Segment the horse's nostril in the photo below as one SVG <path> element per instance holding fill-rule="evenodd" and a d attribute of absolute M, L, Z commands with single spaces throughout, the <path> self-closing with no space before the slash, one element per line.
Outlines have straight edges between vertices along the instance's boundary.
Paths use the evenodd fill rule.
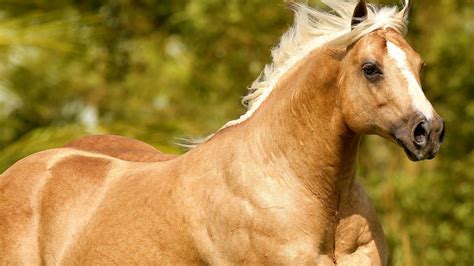
<path fill-rule="evenodd" d="M 422 121 L 414 128 L 413 133 L 413 140 L 415 145 L 420 148 L 426 145 L 428 136 L 428 126 L 426 122 L 424 121 Z"/>

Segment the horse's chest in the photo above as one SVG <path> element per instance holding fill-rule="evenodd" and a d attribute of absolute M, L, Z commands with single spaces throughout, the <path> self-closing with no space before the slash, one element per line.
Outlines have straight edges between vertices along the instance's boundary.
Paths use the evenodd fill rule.
<path fill-rule="evenodd" d="M 209 261 L 218 263 L 228 259 L 233 262 L 246 263 L 270 262 L 277 263 L 293 263 L 297 262 L 314 264 L 317 260 L 325 260 L 317 254 L 326 252 L 327 247 L 323 243 L 332 243 L 330 239 L 331 231 L 315 225 L 318 221 L 325 223 L 328 219 L 322 214 L 318 215 L 313 208 L 305 207 L 305 201 L 297 198 L 289 192 L 274 187 L 268 190 L 263 190 L 256 194 L 252 194 L 247 197 L 227 198 L 225 206 L 218 209 L 216 216 L 211 216 L 204 232 L 201 236 L 207 240 L 202 242 L 209 257 Z"/>
<path fill-rule="evenodd" d="M 252 217 L 245 217 L 244 222 L 239 221 L 240 226 L 225 226 L 217 229 L 210 227 L 208 229 L 208 235 L 212 240 L 208 242 L 212 247 L 208 250 L 214 250 L 208 253 L 210 262 L 223 262 L 221 260 L 242 263 L 282 263 L 315 261 L 318 248 L 318 246 L 309 228 L 301 230 L 295 221 L 295 228 L 288 226 L 287 221 L 288 217 L 283 218 L 279 215 L 264 213 L 260 214 L 256 214 Z M 268 219 L 271 215 L 276 219 Z M 223 233 L 218 236 L 218 232 Z"/>

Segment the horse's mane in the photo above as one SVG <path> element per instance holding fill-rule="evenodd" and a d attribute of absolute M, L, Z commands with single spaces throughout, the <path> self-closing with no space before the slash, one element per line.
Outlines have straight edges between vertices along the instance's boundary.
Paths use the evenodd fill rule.
<path fill-rule="evenodd" d="M 280 41 L 271 51 L 272 63 L 266 65 L 260 76 L 248 89 L 248 94 L 244 96 L 242 102 L 247 108 L 247 112 L 235 120 L 227 122 L 220 130 L 240 123 L 251 117 L 271 92 L 283 75 L 313 50 L 326 44 L 348 47 L 362 37 L 378 29 L 391 28 L 402 34 L 406 34 L 408 22 L 407 18 L 398 16 L 399 11 L 397 7 L 378 7 L 368 3 L 368 18 L 351 30 L 351 23 L 353 12 L 358 1 L 352 0 L 321 0 L 332 10 L 326 11 L 311 7 L 301 3 L 292 3 L 288 4 L 295 14 L 294 24 L 282 37 Z M 204 139 L 191 142 L 191 145 L 182 145 L 191 147 L 206 141 L 214 136 L 213 134 Z M 405 0 L 406 7 L 409 0 Z"/>

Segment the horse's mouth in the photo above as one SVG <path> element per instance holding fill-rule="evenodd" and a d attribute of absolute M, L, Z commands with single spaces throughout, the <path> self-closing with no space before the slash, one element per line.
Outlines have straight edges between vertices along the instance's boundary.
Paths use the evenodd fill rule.
<path fill-rule="evenodd" d="M 414 145 L 408 144 L 404 141 L 393 136 L 394 141 L 401 147 L 403 148 L 405 153 L 410 160 L 414 162 L 416 162 L 420 161 L 424 159 L 420 151 L 415 149 Z"/>
<path fill-rule="evenodd" d="M 403 148 L 405 153 L 410 160 L 414 162 L 418 162 L 424 160 L 430 160 L 436 157 L 437 154 L 439 149 L 430 152 L 425 150 L 425 153 L 423 150 L 417 149 L 413 143 L 403 141 L 394 137 L 395 142 L 401 147 Z"/>
<path fill-rule="evenodd" d="M 413 152 L 408 148 L 406 146 L 402 146 L 404 150 L 404 151 L 409 159 L 412 161 L 417 162 L 423 160 L 423 158 L 415 153 L 416 152 Z"/>

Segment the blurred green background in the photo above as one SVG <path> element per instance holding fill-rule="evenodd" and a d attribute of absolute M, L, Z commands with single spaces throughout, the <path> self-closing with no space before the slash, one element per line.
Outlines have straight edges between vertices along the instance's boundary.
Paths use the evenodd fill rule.
<path fill-rule="evenodd" d="M 77 137 L 89 134 L 118 134 L 140 139 L 167 152 L 178 153 L 183 152 L 175 145 L 176 137 L 204 136 L 214 131 L 227 121 L 237 117 L 245 111 L 240 104 L 240 97 L 270 59 L 270 49 L 292 22 L 292 14 L 281 1 L 255 0 L 240 1 L 196 0 L 115 0 L 105 1 L 83 0 L 36 0 L 0 1 L 0 172 L 22 157 L 40 150 L 60 146 Z M 430 162 L 411 163 L 399 148 L 377 137 L 364 138 L 359 164 L 359 176 L 374 203 L 385 230 L 390 250 L 390 265 L 473 265 L 474 139 L 474 14 L 472 0 L 415 0 L 408 39 L 428 64 L 423 76 L 424 88 L 428 97 L 447 123 L 447 138 L 438 158 Z M 397 1 L 377 1 L 381 3 L 397 4 Z"/>

